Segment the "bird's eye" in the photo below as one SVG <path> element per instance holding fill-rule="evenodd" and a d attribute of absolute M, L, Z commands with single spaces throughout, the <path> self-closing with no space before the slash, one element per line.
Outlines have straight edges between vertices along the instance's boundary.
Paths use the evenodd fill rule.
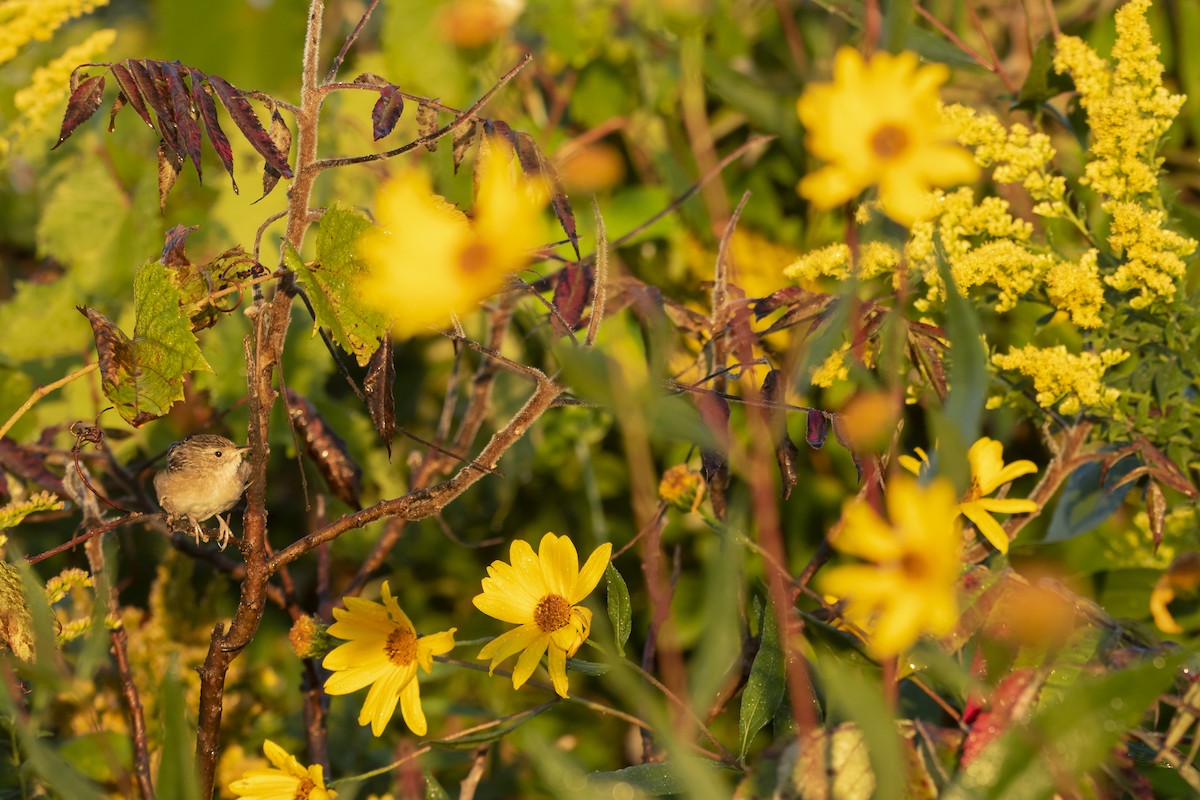
<path fill-rule="evenodd" d="M 215 457 L 219 458 L 223 455 L 222 451 L 218 450 L 214 452 Z"/>

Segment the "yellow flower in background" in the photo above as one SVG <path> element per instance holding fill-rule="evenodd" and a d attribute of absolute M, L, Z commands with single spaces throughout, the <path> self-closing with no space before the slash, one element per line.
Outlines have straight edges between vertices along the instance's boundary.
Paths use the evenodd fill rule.
<path fill-rule="evenodd" d="M 818 592 L 846 600 L 845 618 L 870 632 L 869 647 L 878 656 L 897 655 L 911 646 L 923 632 L 939 636 L 948 632 L 959 618 L 956 584 L 960 571 L 961 534 L 953 485 L 947 480 L 939 478 L 924 488 L 914 479 L 900 473 L 890 480 L 885 498 L 889 520 L 885 520 L 862 499 L 850 500 L 843 513 L 843 526 L 831 544 L 836 550 L 871 563 L 832 567 L 818 576 Z"/>
<path fill-rule="evenodd" d="M 427 724 L 420 700 L 417 673 L 418 665 L 427 673 L 432 669 L 433 656 L 448 653 L 454 646 L 455 628 L 427 636 L 418 636 L 411 622 L 399 606 L 385 581 L 382 587 L 383 604 L 356 597 L 344 597 L 345 609 L 334 608 L 335 623 L 328 628 L 327 633 L 348 642 L 337 647 L 324 658 L 323 665 L 334 672 L 325 682 L 325 691 L 332 695 L 347 694 L 371 685 L 358 718 L 359 725 L 371 724 L 373 735 L 380 736 L 399 702 L 406 725 L 418 736 L 426 735 Z"/>
<path fill-rule="evenodd" d="M 1063 344 L 1044 348 L 1031 344 L 1020 348 L 1011 348 L 1007 354 L 994 354 L 991 361 L 1000 369 L 1018 372 L 1032 379 L 1036 393 L 1036 402 L 1043 408 L 1057 407 L 1061 413 L 1071 415 L 1087 407 L 1110 407 L 1120 396 L 1119 391 L 1104 385 L 1103 376 L 1107 369 L 1128 359 L 1131 353 L 1121 349 L 1071 354 Z"/>
<path fill-rule="evenodd" d="M 969 182 L 980 172 L 971 154 L 954 142 L 953 130 L 942 117 L 937 89 L 950 77 L 945 65 L 918 66 L 917 56 L 909 51 L 899 54 L 877 53 L 867 63 L 855 49 L 842 47 L 835 57 L 833 83 L 808 86 L 798 102 L 798 114 L 807 131 L 806 145 L 812 154 L 828 165 L 799 182 L 799 193 L 821 208 L 830 208 L 849 201 L 870 186 L 878 184 L 881 207 L 887 215 L 908 226 L 928 211 L 930 188 Z"/>
<path fill-rule="evenodd" d="M 379 226 L 365 233 L 359 244 L 359 254 L 370 270 L 358 288 L 364 301 L 393 318 L 396 336 L 410 336 L 449 324 L 452 315 L 465 314 L 504 285 L 508 276 L 528 263 L 530 253 L 546 241 L 540 212 L 548 198 L 543 184 L 513 174 L 513 153 L 506 143 L 494 140 L 481 150 L 473 218 L 469 219 L 462 211 L 433 192 L 427 174 L 412 169 L 385 182 L 378 192 L 375 214 Z"/>
<path fill-rule="evenodd" d="M 474 605 L 486 615 L 520 626 L 497 637 L 480 651 L 478 659 L 491 659 L 489 673 L 510 656 L 521 653 L 512 676 L 514 689 L 520 688 L 530 677 L 545 653 L 549 650 L 549 673 L 556 692 L 563 697 L 569 696 L 565 659 L 574 655 L 590 633 L 591 611 L 578 604 L 592 592 L 605 572 L 613 545 L 606 543 L 597 548 L 580 569 L 577 550 L 569 537 L 546 533 L 536 554 L 527 542 L 518 539 L 510 545 L 510 564 L 497 559 L 488 568 L 488 575 L 482 582 L 483 592 L 473 598 Z"/>
<path fill-rule="evenodd" d="M 323 779 L 323 769 L 322 765 L 303 766 L 297 759 L 271 740 L 264 740 L 263 752 L 275 768 L 254 769 L 247 771 L 242 778 L 229 784 L 229 790 L 244 800 L 332 800 L 338 793 L 325 787 Z"/>
<path fill-rule="evenodd" d="M 1003 463 L 1003 446 L 1001 442 L 984 437 L 974 443 L 967 453 L 971 472 L 971 486 L 957 506 L 957 512 L 967 517 L 987 540 L 1002 554 L 1008 552 L 1009 540 L 999 523 L 992 517 L 992 513 L 1029 513 L 1038 510 L 1037 502 L 1026 499 L 991 498 L 987 497 L 1005 484 L 1023 475 L 1037 473 L 1037 466 L 1030 460 L 1020 460 L 1007 464 Z M 902 454 L 898 459 L 901 466 L 916 476 L 930 466 L 929 456 L 920 448 L 915 448 L 918 458 Z"/>
<path fill-rule="evenodd" d="M 1155 584 L 1149 603 L 1152 616 L 1157 627 L 1166 634 L 1180 634 L 1185 632 L 1183 627 L 1178 623 L 1170 612 L 1168 606 L 1178 595 L 1194 599 L 1200 589 L 1200 553 L 1192 551 L 1182 554 L 1174 559 Z"/>

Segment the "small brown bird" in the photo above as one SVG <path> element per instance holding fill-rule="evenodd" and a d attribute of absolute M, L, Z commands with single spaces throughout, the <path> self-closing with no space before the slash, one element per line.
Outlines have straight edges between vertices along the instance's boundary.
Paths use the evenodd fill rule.
<path fill-rule="evenodd" d="M 154 485 L 160 503 L 167 515 L 167 522 L 173 530 L 190 531 L 198 541 L 210 538 L 199 523 L 216 515 L 219 525 L 218 542 L 223 550 L 233 534 L 222 514 L 232 508 L 245 491 L 251 467 L 245 456 L 251 448 L 237 446 L 230 440 L 219 435 L 196 434 L 175 443 L 168 450 L 166 467 L 155 476 Z"/>

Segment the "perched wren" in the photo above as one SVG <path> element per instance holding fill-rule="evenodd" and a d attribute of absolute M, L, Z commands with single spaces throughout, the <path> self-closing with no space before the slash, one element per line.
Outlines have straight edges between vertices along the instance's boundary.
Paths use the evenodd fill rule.
<path fill-rule="evenodd" d="M 208 434 L 196 434 L 175 443 L 168 450 L 166 467 L 155 476 L 154 485 L 160 504 L 166 512 L 168 524 L 174 530 L 190 531 L 198 540 L 210 538 L 199 523 L 216 515 L 219 525 L 218 542 L 223 550 L 233 533 L 220 515 L 233 507 L 241 497 L 247 484 L 251 467 L 246 457 L 250 447 L 239 447 L 225 437 Z"/>

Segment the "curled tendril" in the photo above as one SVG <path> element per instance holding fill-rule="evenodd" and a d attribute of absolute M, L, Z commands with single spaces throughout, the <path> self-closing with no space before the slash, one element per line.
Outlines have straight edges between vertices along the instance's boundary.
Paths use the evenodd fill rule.
<path fill-rule="evenodd" d="M 113 502 L 95 488 L 88 479 L 79 462 L 79 454 L 84 443 L 91 443 L 98 448 L 104 443 L 105 435 L 103 431 L 99 426 L 99 417 L 113 407 L 109 407 L 102 410 L 97 416 L 93 425 L 87 425 L 81 421 L 73 422 L 68 429 L 76 438 L 72 453 L 76 474 L 87 489 L 96 497 L 110 507 L 126 514 L 132 514 L 133 512 Z"/>

